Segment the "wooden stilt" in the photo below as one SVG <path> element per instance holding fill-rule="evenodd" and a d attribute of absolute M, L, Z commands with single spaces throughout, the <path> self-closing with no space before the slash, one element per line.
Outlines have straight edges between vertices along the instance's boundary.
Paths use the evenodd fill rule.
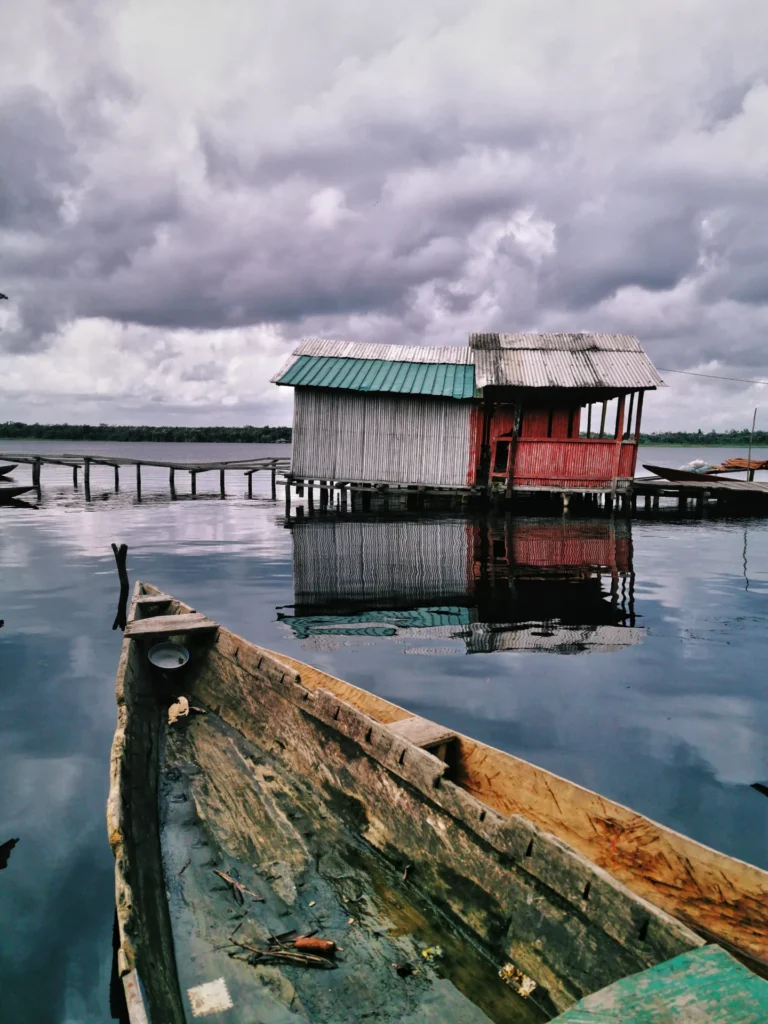
<path fill-rule="evenodd" d="M 84 457 L 84 486 L 86 502 L 91 500 L 90 487 L 90 467 L 91 461 L 89 457 Z"/>
<path fill-rule="evenodd" d="M 76 489 L 78 486 L 78 466 L 74 464 L 73 469 L 73 487 Z"/>
<path fill-rule="evenodd" d="M 226 496 L 225 483 L 225 470 L 220 468 L 220 496 L 223 500 Z"/>
<path fill-rule="evenodd" d="M 141 463 L 136 463 L 136 477 L 137 495 L 139 502 L 141 499 Z"/>
<path fill-rule="evenodd" d="M 291 502 L 290 483 L 287 481 L 285 485 L 285 513 L 286 517 L 290 517 L 291 507 Z"/>
<path fill-rule="evenodd" d="M 119 492 L 119 465 L 115 463 L 114 468 L 114 483 L 115 493 Z"/>
<path fill-rule="evenodd" d="M 172 499 L 175 499 L 176 495 L 175 486 L 175 470 L 172 466 L 169 471 L 169 484 L 171 496 Z"/>
<path fill-rule="evenodd" d="M 41 459 L 36 457 L 33 463 L 32 476 L 32 482 L 33 486 L 38 487 L 40 486 L 40 481 Z"/>
<path fill-rule="evenodd" d="M 191 486 L 191 493 L 196 496 L 196 478 L 197 474 L 195 470 L 190 472 Z"/>
<path fill-rule="evenodd" d="M 276 492 L 276 478 L 277 468 L 276 463 L 273 463 L 271 469 L 271 494 L 272 500 L 276 500 L 277 495 Z M 249 494 L 250 497 L 250 491 Z"/>
<path fill-rule="evenodd" d="M 251 498 L 253 497 L 253 473 L 247 473 L 248 487 L 248 497 Z M 273 491 L 274 489 L 274 473 L 273 475 Z M 273 493 L 273 497 L 275 496 Z"/>

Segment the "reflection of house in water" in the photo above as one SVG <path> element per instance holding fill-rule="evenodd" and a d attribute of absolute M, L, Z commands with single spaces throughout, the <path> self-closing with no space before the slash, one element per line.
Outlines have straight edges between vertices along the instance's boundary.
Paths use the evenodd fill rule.
<path fill-rule="evenodd" d="M 630 524 L 626 521 L 529 519 L 393 519 L 327 518 L 292 523 L 295 606 L 291 615 L 282 611 L 279 616 L 299 638 L 328 648 L 348 641 L 350 637 L 440 638 L 463 641 L 468 653 L 500 651 L 543 651 L 569 653 L 618 650 L 641 641 L 644 631 L 635 626 Z"/>

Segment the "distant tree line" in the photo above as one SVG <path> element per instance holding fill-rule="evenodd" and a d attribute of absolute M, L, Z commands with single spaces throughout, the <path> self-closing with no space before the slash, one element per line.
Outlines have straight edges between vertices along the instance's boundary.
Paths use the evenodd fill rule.
<path fill-rule="evenodd" d="M 646 445 L 676 445 L 697 446 L 748 447 L 750 439 L 750 428 L 737 430 L 721 431 L 711 430 L 705 434 L 700 428 L 696 431 L 662 431 L 640 434 L 640 443 Z M 768 431 L 755 430 L 752 442 L 754 446 L 768 446 Z"/>
<path fill-rule="evenodd" d="M 0 439 L 34 439 L 80 441 L 228 442 L 267 443 L 291 440 L 291 428 L 286 426 L 277 427 L 265 426 L 261 427 L 249 426 L 236 427 L 216 426 L 204 427 L 156 426 L 41 424 L 30 424 L 9 421 L 0 424 Z"/>

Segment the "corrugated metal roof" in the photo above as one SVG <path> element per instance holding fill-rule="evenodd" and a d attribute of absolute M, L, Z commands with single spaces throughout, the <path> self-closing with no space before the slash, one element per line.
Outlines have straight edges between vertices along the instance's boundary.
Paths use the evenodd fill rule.
<path fill-rule="evenodd" d="M 511 349 L 541 351 L 555 350 L 560 351 L 579 351 L 644 352 L 639 341 L 634 335 L 593 333 L 471 333 L 469 337 L 470 349 Z"/>
<path fill-rule="evenodd" d="M 381 392 L 428 395 L 461 399 L 473 398 L 476 394 L 474 366 L 451 363 L 392 361 L 379 359 L 299 355 L 293 363 L 276 378 L 276 382 L 283 385 L 332 388 L 368 392 Z"/>
<path fill-rule="evenodd" d="M 476 349 L 474 353 L 478 388 L 492 386 L 586 388 L 651 388 L 665 386 L 655 368 L 645 353 L 641 351 L 570 350 L 552 349 L 539 350 L 529 349 Z"/>
<path fill-rule="evenodd" d="M 281 384 L 346 388 L 363 391 L 384 391 L 468 398 L 475 396 L 476 389 L 490 386 L 586 388 L 652 388 L 666 386 L 635 336 L 620 334 L 557 333 L 551 334 L 472 333 L 469 347 L 454 347 L 377 345 L 310 338 L 300 344 L 272 381 Z M 457 373 L 429 372 L 425 367 L 454 367 Z M 404 371 L 406 365 L 420 370 Z M 474 378 L 470 373 L 473 362 L 475 367 Z"/>

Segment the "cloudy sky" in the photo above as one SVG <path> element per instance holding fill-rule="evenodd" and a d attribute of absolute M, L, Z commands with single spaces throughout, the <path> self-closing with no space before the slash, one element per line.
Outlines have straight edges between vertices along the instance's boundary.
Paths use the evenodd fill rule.
<path fill-rule="evenodd" d="M 636 333 L 659 367 L 768 380 L 768 5 L 757 0 L 407 0 L 289 0 L 282 4 L 243 0 L 26 0 L 3 19 L 0 41 L 0 289 L 12 298 L 0 306 L 0 420 L 160 423 L 289 423 L 292 394 L 267 381 L 303 335 L 395 343 L 463 344 L 470 330 L 598 330 Z M 668 373 L 669 388 L 646 403 L 648 429 L 744 426 L 757 404 L 768 428 L 768 388 Z"/>

